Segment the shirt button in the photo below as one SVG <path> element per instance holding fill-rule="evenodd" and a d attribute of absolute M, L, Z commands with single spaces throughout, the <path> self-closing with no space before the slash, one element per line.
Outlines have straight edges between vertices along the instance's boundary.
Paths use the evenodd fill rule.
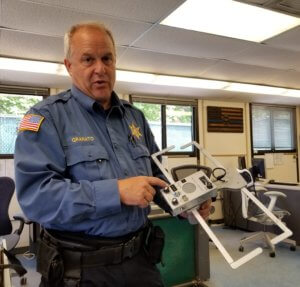
<path fill-rule="evenodd" d="M 128 170 L 124 170 L 125 177 L 126 176 L 128 176 Z"/>
<path fill-rule="evenodd" d="M 115 142 L 113 145 L 115 149 L 118 149 L 118 146 Z"/>

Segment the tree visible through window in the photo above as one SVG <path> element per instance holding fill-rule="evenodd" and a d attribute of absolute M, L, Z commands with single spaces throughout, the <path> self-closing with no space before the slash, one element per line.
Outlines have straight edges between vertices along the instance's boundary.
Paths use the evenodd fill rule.
<path fill-rule="evenodd" d="M 16 140 L 18 126 L 20 121 L 25 113 L 29 110 L 29 108 L 43 99 L 43 97 L 41 96 L 20 95 L 14 94 L 6 94 L 0 93 L 0 155 L 7 154 L 13 154 L 14 152 L 15 138 Z"/>
<path fill-rule="evenodd" d="M 160 149 L 162 149 L 175 144 L 175 148 L 171 152 L 192 152 L 192 147 L 182 150 L 179 148 L 184 144 L 193 140 L 194 138 L 194 107 L 185 105 L 171 105 L 151 103 L 135 102 L 133 104 L 143 112 L 150 125 L 150 127 L 154 135 L 156 141 Z"/>
<path fill-rule="evenodd" d="M 175 145 L 174 151 L 182 151 L 179 147 L 193 140 L 193 108 L 189 106 L 171 105 L 167 105 L 166 108 L 166 146 Z M 188 151 L 192 151 L 191 147 L 185 150 Z"/>

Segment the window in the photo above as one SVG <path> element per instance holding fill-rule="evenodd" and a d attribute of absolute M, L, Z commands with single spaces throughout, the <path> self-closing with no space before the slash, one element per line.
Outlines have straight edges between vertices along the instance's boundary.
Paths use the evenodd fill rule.
<path fill-rule="evenodd" d="M 295 151 L 295 112 L 294 108 L 284 107 L 280 107 L 260 105 L 252 105 L 252 145 L 254 153 L 264 152 L 289 151 Z"/>
<path fill-rule="evenodd" d="M 30 107 L 42 100 L 44 95 L 48 94 L 48 89 L 44 89 L 40 90 L 27 88 L 18 88 L 14 87 L 10 88 L 5 86 L 0 86 L 0 157 L 12 156 L 14 152 L 14 148 L 15 142 L 17 136 L 17 132 L 19 124 L 24 114 L 28 111 Z"/>
<path fill-rule="evenodd" d="M 141 99 L 133 98 L 133 104 L 143 112 L 150 125 L 150 127 L 154 135 L 156 142 L 161 150 L 175 144 L 175 148 L 171 150 L 171 153 L 190 154 L 194 153 L 193 146 L 183 150 L 179 147 L 189 142 L 195 140 L 195 116 L 196 112 L 195 103 L 185 104 L 173 102 L 169 103 L 156 103 L 141 101 Z"/>

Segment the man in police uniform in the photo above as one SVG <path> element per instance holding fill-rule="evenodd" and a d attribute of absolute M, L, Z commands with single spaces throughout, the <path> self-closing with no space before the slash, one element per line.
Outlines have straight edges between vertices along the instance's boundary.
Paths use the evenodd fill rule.
<path fill-rule="evenodd" d="M 128 102 L 120 100 L 114 91 L 116 56 L 115 44 L 111 32 L 100 23 L 82 23 L 72 27 L 65 36 L 65 65 L 71 77 L 73 85 L 70 90 L 48 98 L 30 109 L 21 122 L 15 149 L 15 163 L 17 195 L 20 204 L 27 217 L 42 226 L 41 240 L 37 256 L 37 269 L 42 275 L 41 286 L 163 286 L 159 272 L 155 265 L 160 260 L 147 251 L 152 239 L 161 247 L 161 234 L 149 233 L 148 215 L 150 211 L 149 203 L 153 200 L 161 206 L 165 207 L 156 190 L 166 186 L 163 175 L 151 160 L 150 154 L 159 151 L 144 115 Z M 210 202 L 206 202 L 198 210 L 204 218 L 209 214 Z"/>

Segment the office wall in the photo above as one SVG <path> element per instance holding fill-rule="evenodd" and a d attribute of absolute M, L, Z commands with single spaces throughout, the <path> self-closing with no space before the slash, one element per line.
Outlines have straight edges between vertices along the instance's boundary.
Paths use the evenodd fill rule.
<path fill-rule="evenodd" d="M 226 167 L 238 167 L 238 156 L 245 156 L 247 167 L 251 167 L 251 137 L 249 107 L 249 103 L 243 103 L 235 102 L 199 100 L 199 132 L 200 130 L 199 139 L 200 144 L 206 149 L 218 160 Z M 234 107 L 243 109 L 243 118 L 244 120 L 243 133 L 223 133 L 207 132 L 207 106 Z M 266 174 L 267 179 L 274 179 L 278 181 L 291 182 L 297 182 L 297 163 L 299 156 L 295 153 L 279 153 L 275 154 L 266 154 L 262 156 L 254 156 L 265 158 Z M 300 114 L 298 107 L 296 110 L 296 138 L 299 138 Z M 211 164 L 206 160 L 202 158 L 201 163 L 211 166 Z M 298 143 L 298 150 L 299 148 L 299 141 Z"/>
<path fill-rule="evenodd" d="M 237 160 L 238 156 L 245 156 L 247 157 L 250 152 L 250 149 L 248 141 L 247 136 L 250 131 L 249 128 L 248 117 L 248 104 L 246 103 L 213 101 L 203 100 L 199 100 L 199 119 L 201 119 L 199 125 L 199 142 L 208 152 L 225 166 L 227 167 L 232 166 L 237 167 Z M 243 133 L 231 133 L 209 132 L 207 130 L 207 107 L 210 106 L 243 108 Z M 213 166 L 208 159 L 201 157 L 201 163 L 209 166 Z"/>

